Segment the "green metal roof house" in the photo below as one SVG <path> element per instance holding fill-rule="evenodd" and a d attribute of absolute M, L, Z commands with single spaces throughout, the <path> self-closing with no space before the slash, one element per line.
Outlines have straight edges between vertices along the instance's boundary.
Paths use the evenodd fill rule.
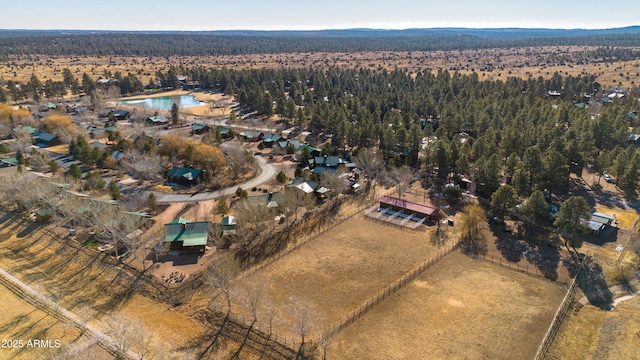
<path fill-rule="evenodd" d="M 168 224 L 164 224 L 165 236 L 165 243 L 171 243 L 171 250 L 176 250 L 192 252 L 203 252 L 205 251 L 209 233 L 209 222 L 191 222 L 185 219 L 180 218 Z"/>
<path fill-rule="evenodd" d="M 35 131 L 32 135 L 33 139 L 35 145 L 39 147 L 46 147 L 53 146 L 61 144 L 61 141 L 57 135 L 39 131 Z"/>
<path fill-rule="evenodd" d="M 191 130 L 192 134 L 203 134 L 209 131 L 209 127 L 207 125 L 200 123 L 196 123 L 191 126 Z"/>
<path fill-rule="evenodd" d="M 282 140 L 282 137 L 279 135 L 271 133 L 267 133 L 269 134 L 265 134 L 263 139 L 264 145 L 266 148 L 270 148 L 276 143 Z"/>
<path fill-rule="evenodd" d="M 173 167 L 167 174 L 167 178 L 170 183 L 174 183 L 187 186 L 192 186 L 198 184 L 203 181 L 204 173 L 200 170 L 191 168 Z"/>
<path fill-rule="evenodd" d="M 11 158 L 6 158 L 0 159 L 0 168 L 14 166 L 16 166 L 18 163 L 17 159 L 14 157 L 9 157 Z"/>

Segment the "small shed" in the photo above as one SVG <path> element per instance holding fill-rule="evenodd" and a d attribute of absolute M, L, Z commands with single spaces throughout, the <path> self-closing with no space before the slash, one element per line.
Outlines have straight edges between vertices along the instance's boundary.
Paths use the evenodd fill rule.
<path fill-rule="evenodd" d="M 50 220 L 53 216 L 54 213 L 52 209 L 44 209 L 37 212 L 36 211 L 35 217 L 38 222 L 46 222 Z"/>
<path fill-rule="evenodd" d="M 608 227 L 612 225 L 615 219 L 615 216 L 610 215 L 598 212 L 593 212 L 588 222 L 588 227 L 592 230 L 595 235 L 598 235 L 602 231 Z"/>
<path fill-rule="evenodd" d="M 227 217 L 223 217 L 221 222 L 222 234 L 224 236 L 236 235 L 237 231 L 237 221 L 235 217 L 233 216 L 225 216 Z"/>

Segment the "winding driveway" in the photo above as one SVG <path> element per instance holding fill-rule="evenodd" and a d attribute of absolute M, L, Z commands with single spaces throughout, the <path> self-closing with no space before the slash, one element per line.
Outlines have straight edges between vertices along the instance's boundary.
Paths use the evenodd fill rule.
<path fill-rule="evenodd" d="M 245 189 L 256 187 L 267 182 L 275 177 L 277 173 L 277 168 L 261 156 L 254 156 L 260 168 L 260 174 L 257 176 L 243 183 L 226 188 L 211 192 L 207 192 L 194 194 L 170 194 L 153 191 L 154 194 L 158 203 L 191 202 L 196 202 L 216 199 L 221 197 L 225 197 L 234 195 L 238 187 Z"/>

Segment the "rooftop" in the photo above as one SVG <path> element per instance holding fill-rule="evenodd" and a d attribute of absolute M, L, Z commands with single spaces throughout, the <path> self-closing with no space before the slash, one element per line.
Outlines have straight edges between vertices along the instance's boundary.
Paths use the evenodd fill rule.
<path fill-rule="evenodd" d="M 428 215 L 432 215 L 436 210 L 436 208 L 429 206 L 393 197 L 387 196 L 383 196 L 380 200 L 380 204 L 386 204 L 398 207 L 412 211 L 417 212 Z"/>
<path fill-rule="evenodd" d="M 165 233 L 165 242 L 183 242 L 183 247 L 196 246 L 204 246 L 207 244 L 209 229 L 209 222 L 189 222 L 187 223 L 174 222 L 164 225 Z"/>

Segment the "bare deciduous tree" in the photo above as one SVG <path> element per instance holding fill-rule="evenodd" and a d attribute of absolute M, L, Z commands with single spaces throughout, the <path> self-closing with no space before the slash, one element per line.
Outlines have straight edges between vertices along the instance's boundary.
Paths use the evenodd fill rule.
<path fill-rule="evenodd" d="M 379 178 L 384 168 L 385 164 L 384 159 L 380 153 L 368 148 L 360 151 L 355 159 L 356 164 L 363 170 L 368 177 L 368 181 L 366 185 L 366 190 L 369 191 L 372 187 L 372 182 L 377 181 Z M 375 187 L 373 187 L 374 191 L 373 192 L 373 196 L 375 196 Z"/>
<path fill-rule="evenodd" d="M 314 325 L 317 317 L 314 310 L 312 308 L 308 303 L 296 298 L 291 298 L 291 310 L 294 316 L 294 329 L 299 336 L 301 340 L 301 344 L 300 348 L 303 348 L 306 340 Z"/>
<path fill-rule="evenodd" d="M 328 172 L 324 172 L 320 177 L 320 181 L 322 185 L 330 190 L 328 194 L 332 197 L 336 197 L 349 187 L 345 179 L 340 177 L 340 174 L 333 174 Z"/>
<path fill-rule="evenodd" d="M 225 295 L 227 307 L 227 315 L 229 315 L 231 311 L 232 287 L 232 283 L 234 279 L 240 271 L 239 265 L 233 257 L 229 254 L 222 254 L 217 257 L 207 269 L 204 274 L 203 280 L 205 284 L 215 291 L 219 291 Z"/>
<path fill-rule="evenodd" d="M 133 176 L 139 179 L 157 181 L 162 179 L 163 168 L 161 159 L 157 155 L 151 154 L 143 154 L 131 151 L 126 153 L 121 162 L 125 170 Z"/>
<path fill-rule="evenodd" d="M 115 342 L 118 354 L 124 358 L 128 358 L 130 352 L 137 354 L 140 359 L 150 358 L 152 351 L 152 338 L 140 321 L 136 321 L 119 314 L 111 316 L 106 323 L 106 327 L 107 333 Z"/>
<path fill-rule="evenodd" d="M 398 168 L 393 168 L 389 171 L 384 174 L 383 178 L 385 183 L 389 186 L 394 186 L 398 197 L 402 198 L 413 182 L 414 182 L 418 179 L 418 175 L 416 171 L 412 168 L 407 166 L 403 166 Z"/>
<path fill-rule="evenodd" d="M 236 211 L 238 227 L 242 229 L 242 233 L 238 235 L 238 239 L 243 242 L 241 245 L 245 245 L 255 239 L 261 241 L 270 235 L 275 230 L 274 211 L 266 206 L 266 204 L 254 203 L 248 200 L 244 200 L 236 207 Z"/>
<path fill-rule="evenodd" d="M 287 219 L 293 215 L 293 220 L 291 224 L 295 224 L 298 218 L 298 213 L 300 208 L 311 209 L 314 205 L 315 200 L 313 194 L 308 194 L 298 189 L 294 188 L 288 188 L 283 194 L 279 204 L 281 208 L 287 214 Z"/>
<path fill-rule="evenodd" d="M 244 281 L 241 286 L 240 295 L 244 303 L 250 312 L 252 317 L 252 324 L 258 321 L 258 314 L 260 313 L 260 309 L 262 305 L 262 301 L 265 294 L 266 287 L 268 283 L 268 278 L 264 276 L 256 276 L 251 279 Z"/>
<path fill-rule="evenodd" d="M 245 149 L 239 146 L 225 145 L 223 149 L 227 163 L 227 164 L 233 173 L 234 179 L 237 179 L 240 175 L 244 175 L 247 166 L 245 153 Z"/>

